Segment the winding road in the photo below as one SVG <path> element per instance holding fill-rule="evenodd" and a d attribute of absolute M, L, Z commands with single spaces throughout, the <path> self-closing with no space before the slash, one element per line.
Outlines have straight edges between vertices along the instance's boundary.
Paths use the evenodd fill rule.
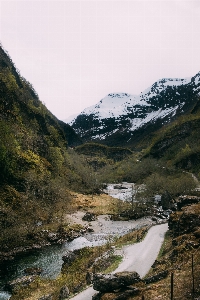
<path fill-rule="evenodd" d="M 164 224 L 158 225 L 151 227 L 143 241 L 139 243 L 123 247 L 123 260 L 116 270 L 113 272 L 132 271 L 137 271 L 141 278 L 145 276 L 148 272 L 150 270 L 151 266 L 157 257 L 160 249 L 163 242 L 165 233 L 168 229 L 168 224 L 166 223 Z M 93 289 L 93 286 L 88 288 L 71 299 L 76 300 L 91 300 L 93 295 L 98 292 Z"/>

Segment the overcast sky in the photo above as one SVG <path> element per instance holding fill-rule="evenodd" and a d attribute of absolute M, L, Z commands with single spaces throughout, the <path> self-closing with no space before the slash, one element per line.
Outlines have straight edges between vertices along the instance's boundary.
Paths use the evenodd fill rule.
<path fill-rule="evenodd" d="M 64 119 L 73 114 L 80 113 L 83 109 L 96 103 L 109 93 L 118 92 L 124 92 L 132 94 L 138 94 L 160 78 L 176 77 L 183 78 L 192 76 L 200 71 L 200 0 L 161 0 L 157 1 L 147 0 L 116 1 L 110 0 L 70 1 L 48 0 L 4 1 L 0 0 L 0 40 L 3 46 L 7 50 L 20 73 L 32 84 L 39 95 L 40 100 L 44 102 L 49 110 L 60 119 Z"/>

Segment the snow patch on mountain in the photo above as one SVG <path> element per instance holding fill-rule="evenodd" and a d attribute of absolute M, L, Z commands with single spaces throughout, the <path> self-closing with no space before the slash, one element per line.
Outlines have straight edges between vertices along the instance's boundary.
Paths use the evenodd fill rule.
<path fill-rule="evenodd" d="M 134 131 L 142 127 L 147 124 L 155 123 L 159 118 L 163 124 L 170 121 L 172 117 L 185 111 L 190 104 L 192 97 L 199 94 L 200 90 L 200 72 L 193 77 L 184 79 L 174 78 L 164 78 L 159 80 L 138 95 L 133 95 L 126 93 L 110 93 L 96 104 L 85 109 L 75 118 L 71 119 L 70 124 L 78 134 L 86 140 L 94 139 L 102 140 L 119 132 L 119 135 L 124 134 L 128 137 L 127 133 L 132 135 Z"/>
<path fill-rule="evenodd" d="M 133 95 L 126 93 L 111 93 L 102 99 L 96 104 L 85 109 L 79 115 L 93 115 L 100 120 L 110 118 L 118 118 L 123 115 L 126 115 L 131 112 L 140 110 L 142 106 L 150 106 L 149 99 L 160 94 L 160 92 L 170 86 L 175 86 L 174 87 L 187 84 L 191 81 L 191 78 L 180 79 L 178 78 L 164 78 L 156 82 L 151 86 L 146 89 L 139 95 Z M 74 116 L 66 120 L 71 126 L 75 120 Z M 158 115 L 156 111 L 153 115 Z M 195 82 L 198 80 L 196 77 Z"/>
<path fill-rule="evenodd" d="M 95 139 L 103 140 L 107 137 L 112 135 L 113 134 L 119 130 L 117 129 L 114 130 L 103 134 L 96 134 L 90 138 L 93 140 L 97 140 Z"/>
<path fill-rule="evenodd" d="M 113 94 L 109 94 L 98 102 L 97 104 L 89 107 L 83 110 L 81 114 L 89 115 L 91 114 L 95 114 L 99 119 L 112 118 L 112 117 L 116 118 L 126 113 L 127 104 L 128 105 L 134 105 L 136 96 L 125 93 L 111 93 Z"/>
<path fill-rule="evenodd" d="M 149 122 L 151 122 L 159 118 L 163 118 L 168 115 L 171 114 L 173 116 L 176 112 L 179 107 L 180 106 L 176 106 L 172 108 L 166 108 L 165 110 L 159 109 L 158 111 L 154 111 L 148 114 L 147 114 L 146 118 L 138 118 L 132 119 L 131 123 L 131 127 L 130 130 L 133 131 L 141 127 L 145 124 Z"/>

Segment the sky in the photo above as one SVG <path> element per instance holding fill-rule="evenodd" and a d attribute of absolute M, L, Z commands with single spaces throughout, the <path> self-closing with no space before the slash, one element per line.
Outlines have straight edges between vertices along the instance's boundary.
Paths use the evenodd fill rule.
<path fill-rule="evenodd" d="M 40 99 L 57 118 L 64 120 L 72 115 L 80 113 L 83 109 L 97 103 L 109 93 L 122 92 L 133 94 L 138 94 L 150 86 L 160 78 L 184 78 L 193 76 L 200 71 L 200 0 L 120 0 L 50 0 L 28 0 L 20 1 L 0 0 L 0 41 L 5 50 L 7 50 L 21 75 L 32 84 L 38 94 Z"/>

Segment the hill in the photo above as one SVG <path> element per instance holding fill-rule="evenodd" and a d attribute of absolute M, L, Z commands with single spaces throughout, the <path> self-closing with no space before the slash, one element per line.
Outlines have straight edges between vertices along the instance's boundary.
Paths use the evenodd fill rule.
<path fill-rule="evenodd" d="M 190 113 L 184 115 L 180 117 L 175 121 L 163 127 L 159 130 L 153 134 L 152 142 L 147 150 L 147 154 L 155 158 L 164 160 L 168 165 L 174 165 L 178 168 L 193 172 L 197 174 L 200 170 L 199 166 L 200 156 L 200 140 L 199 136 L 200 120 L 200 100 L 198 100 L 193 108 Z"/>
<path fill-rule="evenodd" d="M 91 172 L 70 148 L 82 144 L 81 140 L 70 126 L 59 120 L 50 112 L 40 100 L 38 95 L 33 87 L 27 80 L 22 77 L 9 56 L 4 49 L 0 46 L 0 170 L 0 224 L 1 228 L 0 241 L 0 251 L 7 252 L 15 248 L 34 244 L 38 242 L 38 233 L 48 224 L 50 225 L 56 222 L 57 226 L 61 223 L 63 209 L 70 210 L 70 198 L 69 189 L 84 191 L 89 191 L 91 186 L 89 175 L 85 176 L 84 172 L 91 174 Z"/>

